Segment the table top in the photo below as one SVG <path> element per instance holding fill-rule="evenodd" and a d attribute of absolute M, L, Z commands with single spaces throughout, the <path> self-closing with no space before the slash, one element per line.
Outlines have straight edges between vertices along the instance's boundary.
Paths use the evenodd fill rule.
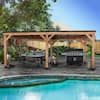
<path fill-rule="evenodd" d="M 31 57 L 35 58 L 44 57 L 46 55 L 42 54 L 21 54 L 22 57 Z"/>

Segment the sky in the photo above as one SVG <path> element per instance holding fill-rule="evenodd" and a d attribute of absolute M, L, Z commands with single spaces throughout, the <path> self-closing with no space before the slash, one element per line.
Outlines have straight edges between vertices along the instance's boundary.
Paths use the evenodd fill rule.
<path fill-rule="evenodd" d="M 66 26 L 66 29 L 81 30 L 96 30 L 96 39 L 99 39 L 100 41 L 100 0 L 57 0 L 57 2 L 56 3 L 52 3 L 51 6 L 50 12 L 52 15 L 52 17 L 51 18 L 54 23 L 59 23 L 60 27 L 61 25 Z"/>

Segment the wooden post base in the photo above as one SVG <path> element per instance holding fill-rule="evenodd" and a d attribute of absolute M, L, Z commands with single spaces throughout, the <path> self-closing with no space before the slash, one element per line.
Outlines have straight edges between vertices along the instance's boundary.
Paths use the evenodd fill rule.
<path fill-rule="evenodd" d="M 4 68 L 10 68 L 9 65 L 5 65 Z"/>
<path fill-rule="evenodd" d="M 48 66 L 47 68 L 45 67 L 43 68 L 46 70 L 50 69 Z"/>
<path fill-rule="evenodd" d="M 11 68 L 15 66 L 11 64 L 10 64 L 9 65 L 5 65 L 4 68 Z"/>
<path fill-rule="evenodd" d="M 97 69 L 95 68 L 89 68 L 89 70 L 94 71 Z"/>

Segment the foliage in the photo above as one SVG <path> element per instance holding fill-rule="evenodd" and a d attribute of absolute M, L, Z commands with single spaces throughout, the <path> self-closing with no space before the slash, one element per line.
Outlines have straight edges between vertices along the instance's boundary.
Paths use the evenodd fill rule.
<path fill-rule="evenodd" d="M 50 31 L 54 30 L 53 26 L 52 25 L 52 21 L 50 20 L 50 16 L 51 16 L 48 12 L 50 8 L 50 3 L 49 3 L 45 0 L 4 0 L 0 0 L 2 6 L 0 8 L 0 30 L 2 30 L 2 32 L 7 31 Z M 54 2 L 55 2 L 55 0 L 51 0 Z M 8 3 L 9 5 L 9 6 L 7 5 Z"/>
<path fill-rule="evenodd" d="M 16 59 L 17 55 L 17 51 L 16 46 L 15 48 L 12 44 L 9 48 L 8 46 L 8 53 L 11 57 L 12 59 Z M 4 57 L 4 53 L 3 48 L 0 48 L 0 62 L 3 62 Z"/>
<path fill-rule="evenodd" d="M 46 1 L 48 0 L 0 0 L 0 34 L 4 32 L 11 31 L 9 32 L 16 31 L 51 31 L 60 29 L 58 27 L 54 28 L 52 24 L 53 24 L 51 20 L 50 21 L 51 14 L 48 13 L 49 10 L 51 5 L 50 4 L 50 3 Z M 15 58 L 17 54 L 17 48 L 13 45 L 12 45 L 7 49 L 9 49 L 8 52 L 11 56 Z M 2 57 L 3 53 L 3 49 L 0 49 L 0 59 L 4 59 Z M 52 0 L 50 1 L 56 2 L 56 0 Z"/>
<path fill-rule="evenodd" d="M 15 58 L 17 53 L 17 52 L 16 48 L 12 45 L 9 47 L 8 48 L 8 54 L 10 54 L 12 58 Z"/>
<path fill-rule="evenodd" d="M 92 47 L 89 43 L 87 46 L 88 47 L 87 54 L 90 58 L 92 55 Z"/>
<path fill-rule="evenodd" d="M 63 46 L 54 46 L 52 49 L 54 57 L 55 56 L 60 56 L 61 54 L 62 53 L 66 51 L 67 47 Z M 49 51 L 50 53 L 50 50 Z"/>

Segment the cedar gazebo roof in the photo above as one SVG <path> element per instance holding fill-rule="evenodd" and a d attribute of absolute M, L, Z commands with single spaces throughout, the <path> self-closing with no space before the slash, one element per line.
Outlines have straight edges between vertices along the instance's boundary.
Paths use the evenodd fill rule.
<path fill-rule="evenodd" d="M 77 39 L 75 40 L 80 40 L 84 42 L 89 41 L 92 43 L 92 59 L 91 63 L 92 67 L 90 68 L 96 68 L 94 67 L 95 65 L 94 66 L 95 61 L 94 58 L 95 54 L 94 56 L 95 52 L 95 35 L 96 31 L 94 30 L 69 30 L 65 31 L 60 31 L 56 32 L 58 31 L 54 32 L 56 31 L 52 32 L 53 31 L 49 32 L 7 32 L 3 34 L 4 36 L 4 64 L 7 65 L 7 41 L 11 38 L 16 38 L 20 39 L 19 38 L 23 39 L 24 38 L 36 40 L 44 40 L 46 44 L 46 49 L 45 47 L 46 51 L 46 55 L 45 58 L 46 62 L 45 64 L 45 68 L 48 68 L 48 45 L 52 43 L 52 41 L 61 40 L 69 40 L 69 39 L 73 40 Z"/>

